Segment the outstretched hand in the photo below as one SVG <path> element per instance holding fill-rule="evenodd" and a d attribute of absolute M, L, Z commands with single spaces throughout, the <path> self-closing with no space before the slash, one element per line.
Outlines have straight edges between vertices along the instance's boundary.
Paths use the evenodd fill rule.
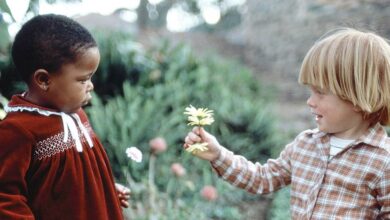
<path fill-rule="evenodd" d="M 121 206 L 125 208 L 129 207 L 129 203 L 128 201 L 130 198 L 131 190 L 128 188 L 118 183 L 115 183 L 115 185 L 116 191 L 117 191 Z"/>
<path fill-rule="evenodd" d="M 218 142 L 215 137 L 206 131 L 201 127 L 194 127 L 193 130 L 188 133 L 184 140 L 185 142 L 183 146 L 185 147 L 183 148 L 188 148 L 190 144 L 191 145 L 197 143 L 207 143 L 207 146 L 208 150 L 195 153 L 194 155 L 202 159 L 210 161 L 213 161 L 218 158 L 219 155 L 222 148 Z"/>

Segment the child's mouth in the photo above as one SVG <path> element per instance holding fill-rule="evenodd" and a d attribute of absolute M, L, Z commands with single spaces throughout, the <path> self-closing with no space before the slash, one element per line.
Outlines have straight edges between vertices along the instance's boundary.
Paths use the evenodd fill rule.
<path fill-rule="evenodd" d="M 323 116 L 315 113 L 311 113 L 315 116 L 315 121 L 319 121 Z"/>

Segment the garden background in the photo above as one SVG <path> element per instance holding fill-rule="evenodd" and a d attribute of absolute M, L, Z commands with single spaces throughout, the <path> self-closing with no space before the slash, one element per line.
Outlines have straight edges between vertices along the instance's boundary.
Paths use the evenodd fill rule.
<path fill-rule="evenodd" d="M 390 38 L 390 0 L 281 0 L 128 0 L 139 4 L 132 8 L 120 7 L 108 16 L 95 13 L 72 16 L 90 30 L 98 42 L 101 53 L 101 63 L 94 77 L 95 95 L 91 105 L 85 108 L 93 126 L 107 150 L 117 181 L 129 185 L 132 190 L 131 207 L 123 211 L 127 219 L 273 219 L 289 219 L 289 188 L 270 195 L 252 195 L 229 185 L 216 177 L 208 163 L 195 158 L 182 150 L 183 139 L 190 128 L 183 113 L 186 106 L 207 107 L 215 111 L 215 123 L 207 127 L 229 149 L 254 161 L 265 162 L 268 158 L 276 157 L 282 148 L 301 130 L 314 126 L 309 112 L 305 105 L 306 91 L 296 83 L 300 64 L 309 47 L 328 30 L 343 26 L 374 30 L 386 37 Z M 15 75 L 9 52 L 12 41 L 12 33 L 18 20 L 5 0 L 0 0 L 0 106 L 4 106 L 12 94 L 23 91 L 24 86 Z M 35 14 L 39 14 L 43 3 L 58 4 L 65 2 L 69 4 L 78 1 L 27 0 L 29 5 L 21 23 Z M 186 15 L 178 23 L 187 24 L 186 29 L 172 30 L 168 23 L 171 9 L 179 9 Z M 143 153 L 143 162 L 137 163 L 127 158 L 125 151 L 129 146 L 137 146 Z M 131 21 L 123 18 L 136 14 L 136 19 Z M 208 17 L 205 11 L 214 10 L 213 16 Z M 185 17 L 191 17 L 195 22 L 188 24 Z M 0 108 L 0 118 L 5 114 Z"/>

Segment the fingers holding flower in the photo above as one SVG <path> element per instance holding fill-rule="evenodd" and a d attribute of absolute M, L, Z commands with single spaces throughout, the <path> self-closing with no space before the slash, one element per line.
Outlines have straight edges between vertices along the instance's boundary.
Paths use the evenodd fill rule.
<path fill-rule="evenodd" d="M 215 160 L 220 154 L 222 148 L 214 136 L 210 134 L 202 128 L 200 128 L 199 131 L 193 131 L 189 132 L 185 138 L 184 149 L 188 152 L 190 152 L 199 158 L 211 161 Z M 196 132 L 200 134 L 198 136 Z M 200 142 L 198 141 L 200 138 Z"/>
<path fill-rule="evenodd" d="M 214 122 L 213 115 L 213 110 L 210 110 L 206 108 L 195 108 L 194 106 L 190 105 L 189 107 L 185 108 L 185 110 L 184 114 L 188 116 L 187 121 L 188 119 L 188 125 L 195 126 L 195 127 L 192 132 L 188 133 L 187 137 L 185 139 L 185 145 L 184 143 L 185 150 L 191 153 L 196 154 L 200 152 L 207 151 L 207 147 L 208 143 L 203 141 L 201 136 L 199 136 L 200 132 L 196 130 L 199 129 L 203 126 L 212 124 Z"/>
<path fill-rule="evenodd" d="M 202 142 L 202 138 L 194 131 L 192 131 L 188 133 L 185 139 L 185 143 L 189 145 L 196 144 L 194 143 Z M 194 129 L 195 131 L 195 128 Z"/>
<path fill-rule="evenodd" d="M 189 132 L 186 137 L 184 147 L 186 151 L 194 154 L 208 150 L 208 143 L 204 141 L 201 137 L 193 132 Z"/>

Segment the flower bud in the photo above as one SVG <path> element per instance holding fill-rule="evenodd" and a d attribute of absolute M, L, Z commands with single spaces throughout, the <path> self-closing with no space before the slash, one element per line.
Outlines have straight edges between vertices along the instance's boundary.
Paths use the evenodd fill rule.
<path fill-rule="evenodd" d="M 180 177 L 186 174 L 186 171 L 184 167 L 179 163 L 173 163 L 171 166 L 171 170 L 174 174 L 175 176 Z"/>
<path fill-rule="evenodd" d="M 210 201 L 214 201 L 218 198 L 218 194 L 216 188 L 212 186 L 208 185 L 207 185 L 203 187 L 201 191 L 201 195 L 205 200 Z"/>
<path fill-rule="evenodd" d="M 151 140 L 150 140 L 149 144 L 153 153 L 157 153 L 156 154 L 164 152 L 167 148 L 167 144 L 164 138 L 160 137 L 157 137 L 155 138 Z"/>

